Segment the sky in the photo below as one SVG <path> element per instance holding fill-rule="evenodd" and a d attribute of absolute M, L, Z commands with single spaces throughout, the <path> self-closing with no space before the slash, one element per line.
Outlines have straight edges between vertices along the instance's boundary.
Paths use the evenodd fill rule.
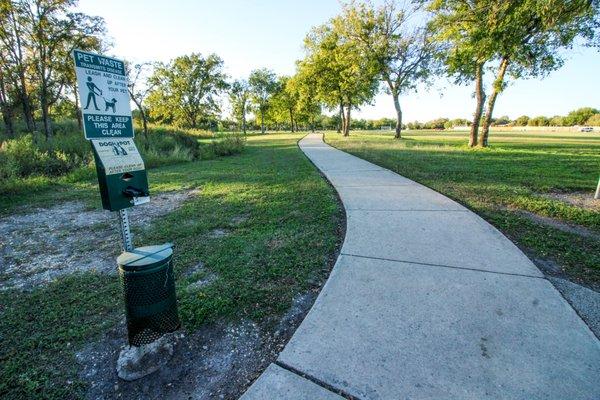
<path fill-rule="evenodd" d="M 324 23 L 340 11 L 339 0 L 171 0 L 167 1 L 137 0 L 80 0 L 78 11 L 105 18 L 109 37 L 113 44 L 109 55 L 137 62 L 150 61 L 167 61 L 181 55 L 199 52 L 205 55 L 215 52 L 224 60 L 226 73 L 233 78 L 246 78 L 253 69 L 266 67 L 280 74 L 292 75 L 295 70 L 295 61 L 303 57 L 303 39 L 312 27 Z M 495 116 L 506 115 L 513 119 L 521 115 L 563 115 L 576 108 L 587 106 L 600 108 L 600 51 L 577 46 L 565 53 L 566 62 L 563 67 L 543 79 L 520 80 L 512 82 L 496 101 Z M 416 92 L 407 93 L 400 99 L 405 121 L 425 121 L 440 117 L 457 118 L 470 118 L 475 105 L 472 85 L 457 86 L 445 78 L 440 78 L 430 87 L 419 87 Z M 381 92 L 371 104 L 354 113 L 355 117 L 372 119 L 395 116 L 392 97 Z"/>

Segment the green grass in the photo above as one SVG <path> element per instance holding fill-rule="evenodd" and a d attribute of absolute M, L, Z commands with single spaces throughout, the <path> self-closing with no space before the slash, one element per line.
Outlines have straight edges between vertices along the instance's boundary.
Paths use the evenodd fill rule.
<path fill-rule="evenodd" d="M 194 331 L 202 325 L 222 319 L 236 320 L 249 319 L 265 324 L 288 309 L 294 297 L 314 287 L 325 279 L 340 239 L 339 231 L 343 216 L 335 194 L 297 147 L 296 142 L 302 135 L 278 134 L 248 138 L 248 145 L 241 155 L 182 164 L 149 170 L 152 193 L 195 188 L 199 190 L 198 195 L 170 214 L 154 221 L 150 228 L 137 235 L 137 244 L 158 244 L 170 241 L 175 243 L 175 264 L 180 315 L 185 330 Z M 59 399 L 82 398 L 86 384 L 78 379 L 75 352 L 114 326 L 123 314 L 118 278 L 92 273 L 82 273 L 62 278 L 42 288 L 27 293 L 14 290 L 0 292 L 0 397 L 8 399 Z M 70 189 L 61 185 L 61 191 L 43 192 L 39 195 L 56 202 L 81 197 L 92 204 L 97 204 L 98 191 L 91 182 Z M 217 277 L 215 281 L 201 289 L 189 290 L 188 286 L 208 273 Z M 201 261 L 207 271 L 189 275 L 186 271 Z M 22 204 L 37 203 L 39 199 L 19 198 Z M 228 232 L 220 238 L 210 234 L 216 229 Z"/>
<path fill-rule="evenodd" d="M 548 193 L 584 193 L 592 198 L 600 171 L 600 135 L 592 133 L 544 132 L 527 133 L 521 132 L 491 132 L 490 147 L 485 149 L 469 149 L 466 145 L 468 133 L 462 132 L 406 131 L 402 140 L 394 140 L 391 135 L 378 132 L 352 132 L 348 139 L 330 131 L 324 136 L 329 144 L 399 173 L 434 189 L 462 203 L 481 215 L 506 234 L 533 257 L 552 261 L 560 265 L 569 277 L 595 287 L 600 287 L 600 242 L 597 238 L 600 233 L 600 212 L 545 197 Z M 524 211 L 581 227 L 596 233 L 596 238 L 566 232 L 526 216 Z"/>

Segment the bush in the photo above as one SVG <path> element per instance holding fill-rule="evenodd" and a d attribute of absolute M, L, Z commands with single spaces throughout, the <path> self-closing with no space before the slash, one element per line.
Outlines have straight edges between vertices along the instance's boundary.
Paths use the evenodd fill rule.
<path fill-rule="evenodd" d="M 89 179 L 93 176 L 93 156 L 91 147 L 74 121 L 67 120 L 54 123 L 54 136 L 48 141 L 40 137 L 36 142 L 33 135 L 28 133 L 21 133 L 14 139 L 3 139 L 0 135 L 0 193 L 15 190 L 19 185 L 19 180 L 32 177 L 43 177 L 46 182 L 49 178 L 69 174 L 66 180 L 73 181 Z M 148 141 L 139 130 L 135 141 L 148 168 L 220 156 L 226 156 L 240 153 L 245 145 L 245 137 L 238 135 L 227 135 L 216 138 L 203 145 L 198 140 L 202 138 L 214 138 L 213 133 L 199 130 L 185 130 L 159 126 L 149 128 Z"/>
<path fill-rule="evenodd" d="M 227 156 L 241 153 L 246 145 L 246 139 L 244 136 L 237 134 L 229 134 L 213 141 L 212 142 L 212 149 L 213 153 L 217 156 Z"/>
<path fill-rule="evenodd" d="M 600 113 L 598 113 L 593 115 L 586 121 L 586 125 L 593 126 L 600 126 Z"/>

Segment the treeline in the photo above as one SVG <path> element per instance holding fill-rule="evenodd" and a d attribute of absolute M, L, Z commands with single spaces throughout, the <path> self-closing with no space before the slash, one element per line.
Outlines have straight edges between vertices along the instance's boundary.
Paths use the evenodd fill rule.
<path fill-rule="evenodd" d="M 351 113 L 372 102 L 376 94 L 382 90 L 389 94 L 395 109 L 395 137 L 400 139 L 403 126 L 401 98 L 436 77 L 445 76 L 460 84 L 473 85 L 477 105 L 470 123 L 470 146 L 486 146 L 497 98 L 511 80 L 546 75 L 563 64 L 562 49 L 570 48 L 576 39 L 592 44 L 598 34 L 600 1 L 583 0 L 518 0 L 510 1 L 414 0 L 402 6 L 391 0 L 379 6 L 369 2 L 354 1 L 342 4 L 342 12 L 322 25 L 312 28 L 304 40 L 305 53 L 292 76 L 278 76 L 267 68 L 253 70 L 246 78 L 233 79 L 225 74 L 223 61 L 216 53 L 205 56 L 198 53 L 178 57 L 167 63 L 129 64 L 130 93 L 146 136 L 149 122 L 175 125 L 182 128 L 223 129 L 234 126 L 244 132 L 256 124 L 263 132 L 268 128 L 298 130 L 332 125 L 346 136 L 354 125 Z M 106 49 L 104 20 L 73 11 L 77 0 L 0 0 L 0 104 L 6 132 L 12 134 L 15 119 L 20 115 L 29 132 L 38 131 L 38 120 L 47 139 L 52 137 L 52 117 L 79 118 L 78 103 L 70 51 L 76 47 L 84 50 L 101 51 Z M 225 97 L 231 106 L 231 120 L 222 119 Z M 493 83 L 488 87 L 484 84 L 486 74 L 493 74 Z M 334 117 L 323 117 L 324 110 L 335 113 Z M 545 119 L 535 118 L 533 123 L 546 124 Z"/>
<path fill-rule="evenodd" d="M 538 127 L 551 126 L 555 127 L 572 126 L 600 126 L 600 110 L 589 107 L 583 107 L 570 112 L 565 116 L 561 116 L 557 115 L 552 117 L 541 116 L 531 117 L 524 115 L 512 120 L 507 116 L 503 116 L 496 118 L 491 118 L 490 125 L 498 127 L 509 126 L 527 126 Z M 471 127 L 471 121 L 463 118 L 453 119 L 443 118 L 439 118 L 425 122 L 418 121 L 410 122 L 405 126 L 409 129 L 449 129 L 457 127 Z"/>

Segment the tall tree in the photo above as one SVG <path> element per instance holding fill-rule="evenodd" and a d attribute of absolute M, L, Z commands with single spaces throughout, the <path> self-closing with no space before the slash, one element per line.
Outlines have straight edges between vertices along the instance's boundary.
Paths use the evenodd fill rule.
<path fill-rule="evenodd" d="M 190 55 L 177 57 L 168 64 L 161 63 L 157 65 L 156 69 L 150 79 L 150 83 L 154 86 L 148 97 L 147 102 L 151 115 L 165 122 L 172 122 L 177 125 L 197 128 L 202 120 L 213 118 L 220 112 L 220 106 L 216 97 L 228 88 L 227 77 L 223 70 L 223 60 L 214 53 L 205 58 L 196 52 Z"/>
<path fill-rule="evenodd" d="M 250 88 L 248 82 L 243 79 L 235 80 L 231 85 L 229 92 L 229 97 L 233 115 L 240 125 L 244 134 L 246 134 L 247 126 L 246 118 L 249 98 L 250 98 Z"/>
<path fill-rule="evenodd" d="M 31 132 L 35 129 L 35 125 L 33 115 L 33 109 L 29 92 L 29 83 L 26 76 L 30 61 L 27 57 L 27 44 L 25 36 L 25 26 L 24 9 L 22 4 L 11 0 L 0 0 L 0 67 L 3 71 L 3 79 L 5 85 L 11 85 L 16 93 L 23 112 L 23 119 L 27 125 L 27 130 Z"/>
<path fill-rule="evenodd" d="M 47 139 L 51 136 L 52 132 L 49 109 L 60 97 L 68 81 L 65 71 L 72 66 L 71 54 L 73 49 L 80 47 L 90 37 L 103 35 L 105 31 L 104 19 L 71 11 L 77 4 L 77 0 L 22 0 L 20 4 L 24 22 L 24 33 L 31 55 L 34 67 L 36 83 L 38 87 L 38 97 L 44 131 Z"/>
<path fill-rule="evenodd" d="M 249 83 L 252 95 L 252 100 L 260 114 L 261 120 L 261 132 L 265 134 L 265 115 L 268 109 L 271 97 L 278 89 L 278 83 L 275 73 L 265 68 L 252 71 L 249 77 Z"/>
<path fill-rule="evenodd" d="M 11 91 L 10 82 L 5 78 L 5 74 L 4 70 L 0 69 L 0 110 L 5 128 L 5 133 L 9 138 L 14 136 L 14 129 L 13 106 L 11 96 Z"/>
<path fill-rule="evenodd" d="M 590 43 L 598 33 L 600 2 L 585 0 L 524 0 L 516 2 L 517 6 L 511 9 L 496 37 L 498 66 L 496 70 L 482 125 L 482 132 L 479 138 L 479 146 L 488 146 L 489 130 L 497 97 L 507 85 L 507 77 L 514 79 L 525 77 L 534 77 L 545 76 L 563 65 L 564 61 L 560 48 L 570 48 L 577 37 L 581 37 Z"/>
<path fill-rule="evenodd" d="M 296 111 L 298 103 L 298 91 L 291 78 L 287 76 L 280 76 L 278 79 L 278 89 L 272 98 L 272 105 L 271 109 L 274 119 L 279 123 L 289 124 L 291 132 L 294 132 L 296 128 Z"/>
<path fill-rule="evenodd" d="M 315 82 L 319 99 L 330 109 L 339 109 L 342 122 L 342 131 L 344 136 L 348 136 L 350 129 L 351 110 L 372 101 L 378 89 L 377 71 L 375 59 L 361 51 L 357 43 L 346 35 L 343 18 L 339 16 L 332 19 L 326 24 L 312 29 L 305 41 L 306 57 L 297 65 L 301 74 L 311 77 Z"/>
<path fill-rule="evenodd" d="M 399 99 L 400 95 L 416 88 L 418 84 L 428 79 L 435 70 L 435 42 L 431 40 L 430 33 L 426 26 L 416 27 L 410 23 L 410 18 L 417 9 L 400 8 L 395 0 L 387 0 L 383 5 L 376 7 L 371 3 L 349 3 L 344 5 L 341 29 L 345 30 L 347 35 L 358 42 L 360 49 L 376 62 L 380 79 L 386 84 L 386 90 L 392 97 L 396 114 L 396 121 L 395 138 L 401 138 L 402 122 L 402 111 Z"/>
<path fill-rule="evenodd" d="M 455 78 L 456 83 L 474 82 L 475 90 L 476 106 L 470 132 L 469 147 L 477 146 L 479 129 L 485 101 L 484 75 L 486 63 L 494 59 L 498 46 L 497 38 L 504 28 L 509 16 L 520 0 L 514 1 L 478 0 L 431 0 L 427 8 L 435 14 L 429 25 L 430 32 L 435 32 L 433 38 L 441 44 L 438 54 L 439 58 L 444 62 L 448 75 Z"/>
<path fill-rule="evenodd" d="M 129 94 L 139 111 L 142 120 L 143 130 L 146 145 L 147 147 L 149 142 L 148 135 L 148 113 L 145 102 L 148 96 L 154 87 L 155 82 L 150 80 L 154 69 L 154 64 L 149 62 L 135 64 L 132 68 L 130 63 L 127 63 L 128 74 L 129 78 L 128 83 L 128 88 Z"/>

